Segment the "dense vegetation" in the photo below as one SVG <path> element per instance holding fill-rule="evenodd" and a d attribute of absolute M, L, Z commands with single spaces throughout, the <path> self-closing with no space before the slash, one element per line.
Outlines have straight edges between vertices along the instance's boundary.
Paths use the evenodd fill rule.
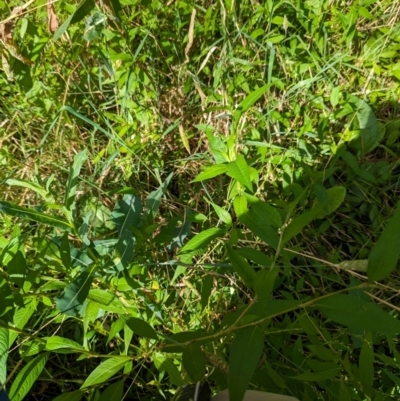
<path fill-rule="evenodd" d="M 229 387 L 232 401 L 240 401 L 246 388 L 291 395 L 303 400 L 398 400 L 400 396 L 399 312 L 400 192 L 400 55 L 400 4 L 392 0 L 262 0 L 162 0 L 85 0 L 78 2 L 32 0 L 24 3 L 0 0 L 2 68 L 0 78 L 0 222 L 0 384 L 4 384 L 13 400 L 169 400 L 178 386 L 207 379 L 215 392 Z"/>

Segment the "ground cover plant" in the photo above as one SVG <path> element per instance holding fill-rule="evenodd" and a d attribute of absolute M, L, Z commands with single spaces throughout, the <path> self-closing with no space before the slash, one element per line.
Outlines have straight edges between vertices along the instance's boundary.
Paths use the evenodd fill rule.
<path fill-rule="evenodd" d="M 0 1 L 1 72 L 0 77 L 0 384 L 6 388 L 12 400 L 170 400 L 179 386 L 207 379 L 214 393 L 229 387 L 231 401 L 241 401 L 246 388 L 291 395 L 301 400 L 399 400 L 400 380 L 398 337 L 400 332 L 398 263 L 400 250 L 399 155 L 400 5 L 392 0 L 220 1 L 85 0 L 81 2 Z"/>

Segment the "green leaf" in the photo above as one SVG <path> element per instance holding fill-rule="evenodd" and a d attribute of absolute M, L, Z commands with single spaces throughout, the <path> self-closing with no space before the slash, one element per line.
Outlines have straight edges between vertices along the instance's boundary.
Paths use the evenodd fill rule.
<path fill-rule="evenodd" d="M 360 135 L 355 139 L 351 143 L 352 145 L 361 150 L 364 155 L 370 152 L 377 146 L 378 146 L 383 137 L 383 131 L 381 131 L 379 127 L 378 122 L 370 106 L 365 101 L 354 96 L 350 96 L 350 100 L 354 105 L 356 109 L 356 115 L 359 123 Z"/>
<path fill-rule="evenodd" d="M 253 106 L 256 101 L 258 101 L 261 96 L 269 89 L 270 85 L 268 84 L 259 88 L 252 92 L 244 99 L 241 102 L 238 106 L 236 111 L 235 111 L 233 116 L 235 124 L 236 126 L 239 121 L 240 117 L 252 106 Z"/>
<path fill-rule="evenodd" d="M 17 217 L 23 218 L 31 220 L 44 224 L 60 228 L 64 230 L 71 231 L 72 227 L 68 222 L 60 218 L 39 212 L 37 210 L 23 207 L 4 201 L 0 201 L 0 211 L 7 214 L 12 216 Z"/>
<path fill-rule="evenodd" d="M 48 192 L 48 191 L 43 188 L 39 185 L 28 181 L 17 179 L 7 179 L 5 183 L 11 186 L 17 186 L 25 188 L 32 190 L 38 194 L 47 202 L 53 202 L 53 198 L 52 197 Z"/>
<path fill-rule="evenodd" d="M 138 228 L 141 222 L 142 208 L 142 202 L 141 197 L 136 195 L 125 194 L 122 199 L 118 201 L 112 213 L 112 219 L 116 225 L 120 233 L 122 233 L 126 230 L 130 230 L 132 226 L 133 227 Z"/>
<path fill-rule="evenodd" d="M 276 232 L 270 225 L 267 216 L 258 214 L 253 210 L 249 210 L 248 212 L 240 216 L 239 221 L 252 231 L 252 232 L 266 243 L 276 250 L 278 247 L 279 242 L 279 238 Z"/>
<path fill-rule="evenodd" d="M 218 216 L 221 221 L 226 224 L 226 226 L 230 227 L 232 224 L 232 219 L 228 211 L 227 211 L 221 207 L 212 202 L 210 202 L 211 204 Z"/>
<path fill-rule="evenodd" d="M 154 220 L 154 218 L 159 208 L 161 201 L 161 199 L 167 188 L 173 176 L 173 173 L 170 173 L 166 180 L 162 183 L 158 189 L 154 191 L 149 194 L 146 200 L 146 214 L 148 218 L 148 224 L 152 224 Z"/>
<path fill-rule="evenodd" d="M 362 385 L 363 390 L 365 394 L 369 395 L 370 397 L 374 395 L 373 386 L 374 376 L 375 378 L 374 369 L 374 352 L 372 342 L 372 337 L 371 333 L 368 333 L 363 342 L 360 353 L 359 362 L 359 379 Z"/>
<path fill-rule="evenodd" d="M 132 331 L 137 335 L 143 337 L 157 340 L 158 338 L 157 334 L 150 324 L 143 320 L 138 318 L 130 317 L 126 319 L 125 320 L 124 318 L 125 322 Z"/>
<path fill-rule="evenodd" d="M 19 249 L 14 256 L 8 264 L 8 269 L 11 282 L 18 286 L 19 288 L 23 287 L 25 281 L 26 271 L 26 261 L 24 255 Z"/>
<path fill-rule="evenodd" d="M 66 187 L 65 199 L 64 200 L 64 205 L 67 210 L 71 211 L 75 209 L 75 203 L 74 205 L 75 200 L 76 190 L 78 182 L 80 171 L 84 163 L 87 159 L 87 153 L 85 148 L 84 150 L 74 156 L 74 160 L 72 165 L 70 168 L 69 175 Z"/>
<path fill-rule="evenodd" d="M 340 372 L 341 368 L 340 367 L 336 365 L 337 366 L 330 368 L 332 369 L 316 372 L 314 372 L 308 371 L 304 373 L 297 376 L 293 377 L 293 379 L 304 381 L 322 381 L 332 379 L 337 376 Z"/>
<path fill-rule="evenodd" d="M 213 285 L 213 276 L 209 275 L 207 275 L 202 281 L 201 297 L 201 301 L 202 311 L 208 304 L 209 298 L 211 294 Z"/>
<path fill-rule="evenodd" d="M 1 327 L 0 328 L 0 386 L 3 386 L 6 380 L 7 376 L 7 361 L 9 345 L 9 333 L 8 329 Z"/>
<path fill-rule="evenodd" d="M 10 289 L 9 285 L 5 279 L 0 275 L 0 301 L 1 299 L 0 306 L 0 317 L 5 315 L 11 311 L 9 310 L 12 310 L 14 306 L 14 302 L 12 293 Z"/>
<path fill-rule="evenodd" d="M 101 395 L 99 401 L 118 401 L 123 400 L 124 382 L 124 380 L 120 380 L 108 386 Z"/>
<path fill-rule="evenodd" d="M 232 178 L 236 179 L 239 183 L 247 188 L 251 192 L 253 191 L 249 168 L 245 159 L 243 155 L 239 154 L 235 161 L 228 163 L 227 168 L 227 174 Z"/>
<path fill-rule="evenodd" d="M 340 87 L 336 86 L 334 88 L 333 86 L 330 97 L 330 102 L 332 106 L 332 107 L 336 107 L 339 102 L 340 96 Z"/>
<path fill-rule="evenodd" d="M 294 218 L 289 225 L 285 228 L 282 239 L 283 244 L 285 244 L 291 239 L 302 231 L 304 227 L 310 224 L 313 220 L 318 218 L 320 219 L 336 210 L 340 206 L 344 199 L 346 194 L 346 188 L 338 186 L 331 188 L 326 191 L 328 195 L 328 200 L 324 203 L 317 202 L 313 208 Z"/>
<path fill-rule="evenodd" d="M 279 388 L 284 389 L 287 387 L 284 380 L 281 375 L 279 375 L 277 371 L 275 371 L 267 361 L 265 361 L 263 362 L 266 368 L 268 375 L 272 380 L 272 382 L 278 386 Z"/>
<path fill-rule="evenodd" d="M 61 240 L 60 249 L 60 255 L 63 265 L 68 269 L 70 269 L 72 265 L 71 254 L 71 250 L 67 232 L 65 232 Z"/>
<path fill-rule="evenodd" d="M 382 280 L 386 277 L 396 268 L 400 254 L 400 202 L 398 202 L 395 212 L 384 229 L 379 239 L 372 249 L 368 261 L 368 276 L 369 280 L 374 281 Z"/>
<path fill-rule="evenodd" d="M 43 370 L 48 358 L 49 353 L 43 353 L 38 356 L 27 363 L 14 380 L 9 392 L 9 396 L 12 401 L 21 401 L 26 396 L 33 385 Z"/>
<path fill-rule="evenodd" d="M 222 174 L 226 173 L 228 170 L 227 164 L 219 164 L 208 167 L 193 180 L 190 182 L 198 182 L 213 178 Z"/>
<path fill-rule="evenodd" d="M 37 306 L 37 302 L 34 298 L 32 299 L 28 299 L 25 303 L 24 307 L 20 307 L 14 314 L 13 319 L 13 323 L 15 327 L 19 329 L 23 329 L 33 314 L 36 310 Z M 11 347 L 15 340 L 18 336 L 18 332 L 10 331 L 9 336 L 9 346 Z"/>
<path fill-rule="evenodd" d="M 61 26 L 59 26 L 59 27 L 54 34 L 53 39 L 53 41 L 57 41 L 65 32 L 68 28 L 70 24 L 73 17 L 73 14 L 67 18 Z"/>
<path fill-rule="evenodd" d="M 188 253 L 201 248 L 205 248 L 207 246 L 216 238 L 221 237 L 225 235 L 225 230 L 217 228 L 212 228 L 205 230 L 196 235 L 188 241 L 185 245 L 179 252 L 181 254 Z"/>
<path fill-rule="evenodd" d="M 116 267 L 118 271 L 122 271 L 128 268 L 133 257 L 134 251 L 134 238 L 132 232 L 128 230 L 124 230 L 115 246 L 115 249 L 119 257 L 116 261 Z"/>
<path fill-rule="evenodd" d="M 274 285 L 279 273 L 279 268 L 273 267 L 275 268 L 259 270 L 255 275 L 254 280 L 254 286 L 257 296 L 259 304 L 260 309 L 263 310 L 267 305 L 272 296 L 273 288 L 274 290 Z"/>
<path fill-rule="evenodd" d="M 259 361 L 264 347 L 264 336 L 260 327 L 255 326 L 253 327 L 248 327 L 241 330 L 236 334 L 230 350 L 228 383 L 229 385 L 229 397 L 230 401 L 242 401 L 251 379 Z"/>
<path fill-rule="evenodd" d="M 167 358 L 160 354 L 154 353 L 152 357 L 155 365 L 157 369 L 161 372 L 165 371 L 168 373 L 171 384 L 179 387 L 184 385 L 185 383 L 177 367 L 174 363 L 172 359 Z"/>
<path fill-rule="evenodd" d="M 80 3 L 78 7 L 74 13 L 72 18 L 71 23 L 72 24 L 76 23 L 82 20 L 92 11 L 95 6 L 95 1 L 93 0 L 85 0 Z"/>
<path fill-rule="evenodd" d="M 251 206 L 254 212 L 262 219 L 272 226 L 277 228 L 281 228 L 283 223 L 282 224 L 282 219 L 280 214 L 277 209 L 273 207 L 267 203 L 255 197 L 247 195 L 245 195 Z"/>
<path fill-rule="evenodd" d="M 240 256 L 228 245 L 226 245 L 229 258 L 232 264 L 234 271 L 241 277 L 243 281 L 248 287 L 252 288 L 254 283 L 255 275 L 254 269 L 247 263 L 247 261 Z"/>
<path fill-rule="evenodd" d="M 84 394 L 83 392 L 78 390 L 79 391 L 67 392 L 63 393 L 52 400 L 53 401 L 80 401 L 82 398 Z"/>
<path fill-rule="evenodd" d="M 381 333 L 387 336 L 393 336 L 400 333 L 400 322 L 397 318 L 393 317 L 376 304 L 372 302 L 368 302 L 353 296 L 341 294 L 336 294 L 317 301 L 313 306 L 330 319 L 352 329 L 375 333 Z"/>
<path fill-rule="evenodd" d="M 120 357 L 113 357 L 109 358 L 104 361 L 92 371 L 83 384 L 80 389 L 82 390 L 92 386 L 98 385 L 104 383 L 126 365 L 132 358 L 122 356 Z"/>
<path fill-rule="evenodd" d="M 247 200 L 245 196 L 241 195 L 242 196 L 236 196 L 233 201 L 233 205 L 235 213 L 238 218 L 247 212 Z"/>
<path fill-rule="evenodd" d="M 206 366 L 206 361 L 203 353 L 199 345 L 193 344 L 184 349 L 182 356 L 182 361 L 186 371 L 193 382 L 201 381 L 204 377 Z"/>
<path fill-rule="evenodd" d="M 80 310 L 87 297 L 93 278 L 91 274 L 87 272 L 82 272 L 76 279 L 66 287 L 61 297 L 55 298 L 56 305 L 60 312 L 71 316 L 75 316 Z"/>
<path fill-rule="evenodd" d="M 78 343 L 72 340 L 63 337 L 58 336 L 54 336 L 47 338 L 45 350 L 50 351 L 57 353 L 64 353 L 62 354 L 75 353 L 81 351 L 85 351 L 84 347 Z"/>

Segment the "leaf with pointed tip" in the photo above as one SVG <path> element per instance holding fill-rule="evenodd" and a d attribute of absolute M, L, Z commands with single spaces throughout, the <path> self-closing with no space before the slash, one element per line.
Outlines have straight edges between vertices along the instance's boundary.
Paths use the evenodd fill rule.
<path fill-rule="evenodd" d="M 67 210 L 71 211 L 75 209 L 75 203 L 74 205 L 75 200 L 76 190 L 80 171 L 84 163 L 87 159 L 87 153 L 85 148 L 84 150 L 74 156 L 74 160 L 72 165 L 70 168 L 69 175 L 66 187 L 65 199 L 64 200 L 64 205 Z"/>
<path fill-rule="evenodd" d="M 227 174 L 232 178 L 236 179 L 239 183 L 247 188 L 251 192 L 253 191 L 249 168 L 245 159 L 244 156 L 239 154 L 235 161 L 228 163 L 227 168 Z"/>
<path fill-rule="evenodd" d="M 89 272 L 82 272 L 74 281 L 67 286 L 61 296 L 55 299 L 56 305 L 60 312 L 72 316 L 76 316 L 79 312 L 89 292 L 93 277 Z"/>
<path fill-rule="evenodd" d="M 258 364 L 264 347 L 264 334 L 259 326 L 245 327 L 237 333 L 230 349 L 229 368 L 228 382 L 229 384 L 229 397 L 230 401 L 242 401 L 242 400 Z"/>
<path fill-rule="evenodd" d="M 138 228 L 141 221 L 142 209 L 142 201 L 140 196 L 129 194 L 125 194 L 122 199 L 118 201 L 112 213 L 112 219 L 116 225 L 120 233 L 124 233 L 124 230 L 128 230 L 132 227 Z"/>

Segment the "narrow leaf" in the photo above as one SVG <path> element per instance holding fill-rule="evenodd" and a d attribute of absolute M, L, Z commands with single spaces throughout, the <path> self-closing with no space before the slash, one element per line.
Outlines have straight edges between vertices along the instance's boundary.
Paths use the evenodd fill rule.
<path fill-rule="evenodd" d="M 247 211 L 247 201 L 246 197 L 242 195 L 243 196 L 236 196 L 233 201 L 233 205 L 236 216 L 239 217 L 246 213 Z"/>
<path fill-rule="evenodd" d="M 90 273 L 86 272 L 82 272 L 73 282 L 66 287 L 61 297 L 55 298 L 56 305 L 60 312 L 71 316 L 75 316 L 80 310 L 82 306 L 85 301 L 89 291 L 93 277 Z"/>
<path fill-rule="evenodd" d="M 74 160 L 72 165 L 70 168 L 69 175 L 66 187 L 66 191 L 65 195 L 64 204 L 67 210 L 74 210 L 74 204 L 79 175 L 79 174 L 84 162 L 86 161 L 87 157 L 86 149 L 79 153 L 74 156 Z"/>
<path fill-rule="evenodd" d="M 255 277 L 255 273 L 253 268 L 247 263 L 247 261 L 240 256 L 228 245 L 226 245 L 229 258 L 232 264 L 234 270 L 242 279 L 245 284 L 249 287 L 253 287 Z"/>
<path fill-rule="evenodd" d="M 372 345 L 372 337 L 371 333 L 368 333 L 363 342 L 360 353 L 359 362 L 359 378 L 362 385 L 363 391 L 369 396 L 373 395 L 374 368 L 374 351 Z"/>
<path fill-rule="evenodd" d="M 181 249 L 179 253 L 187 253 L 207 246 L 216 238 L 221 237 L 225 235 L 225 231 L 221 229 L 217 228 L 211 228 L 201 232 L 190 239 L 188 243 Z"/>
<path fill-rule="evenodd" d="M 0 211 L 7 214 L 12 216 L 17 217 L 23 218 L 31 220 L 44 224 L 60 228 L 64 230 L 71 231 L 72 227 L 68 222 L 60 218 L 39 212 L 37 210 L 23 207 L 4 201 L 0 201 Z"/>
<path fill-rule="evenodd" d="M 116 252 L 117 252 L 119 257 L 116 262 L 116 267 L 119 272 L 128 268 L 130 263 L 132 260 L 134 252 L 134 238 L 132 232 L 128 230 L 124 230 L 119 239 L 115 247 Z"/>
<path fill-rule="evenodd" d="M 71 254 L 71 250 L 67 232 L 65 232 L 61 240 L 60 249 L 60 255 L 64 266 L 68 269 L 70 269 L 72 265 Z"/>
<path fill-rule="evenodd" d="M 81 387 L 81 390 L 85 389 L 92 386 L 105 383 L 106 381 L 114 375 L 128 363 L 132 359 L 128 357 L 112 357 L 102 362 L 95 370 L 93 370 L 90 374 L 85 381 Z"/>
<path fill-rule="evenodd" d="M 123 400 L 124 384 L 124 380 L 120 380 L 108 386 L 101 395 L 99 401 L 116 401 Z"/>
<path fill-rule="evenodd" d="M 14 401 L 20 401 L 26 396 L 38 377 L 41 373 L 47 361 L 48 357 L 48 353 L 43 353 L 33 359 L 22 369 L 14 380 L 9 393 L 10 399 Z"/>
<path fill-rule="evenodd" d="M 9 333 L 8 329 L 1 327 L 0 328 L 0 386 L 4 385 L 5 382 L 7 377 L 7 362 L 9 343 Z"/>
<path fill-rule="evenodd" d="M 397 206 L 392 218 L 389 221 L 382 233 L 379 239 L 372 249 L 368 261 L 368 278 L 372 281 L 376 281 L 381 280 L 388 276 L 395 268 L 399 260 L 400 252 L 400 202 L 398 202 Z"/>
<path fill-rule="evenodd" d="M 198 175 L 192 182 L 198 182 L 213 178 L 222 174 L 226 173 L 228 170 L 227 164 L 218 164 L 206 168 L 203 172 Z"/>
<path fill-rule="evenodd" d="M 52 196 L 43 188 L 39 185 L 28 181 L 17 179 L 6 179 L 6 184 L 13 186 L 17 186 L 30 189 L 34 191 L 42 197 L 45 201 L 50 202 L 52 201 Z"/>
<path fill-rule="evenodd" d="M 172 172 L 160 186 L 157 190 L 154 191 L 149 194 L 146 200 L 146 215 L 148 216 L 148 220 L 149 224 L 152 224 L 155 216 L 158 211 L 161 201 L 161 199 L 167 188 L 173 176 Z"/>
<path fill-rule="evenodd" d="M 229 382 L 229 397 L 230 401 L 242 401 L 242 400 L 257 366 L 264 347 L 264 336 L 260 327 L 255 326 L 253 327 L 248 327 L 241 330 L 237 333 L 230 350 L 228 384 Z"/>
<path fill-rule="evenodd" d="M 72 340 L 63 337 L 57 336 L 53 336 L 48 338 L 47 337 L 46 346 L 46 350 L 58 353 L 75 353 L 81 351 L 85 351 L 84 347 L 78 343 Z"/>
<path fill-rule="evenodd" d="M 234 114 L 234 120 L 236 124 L 238 123 L 240 118 L 261 96 L 269 89 L 270 85 L 268 84 L 257 89 L 249 94 L 246 98 L 242 100 Z"/>

